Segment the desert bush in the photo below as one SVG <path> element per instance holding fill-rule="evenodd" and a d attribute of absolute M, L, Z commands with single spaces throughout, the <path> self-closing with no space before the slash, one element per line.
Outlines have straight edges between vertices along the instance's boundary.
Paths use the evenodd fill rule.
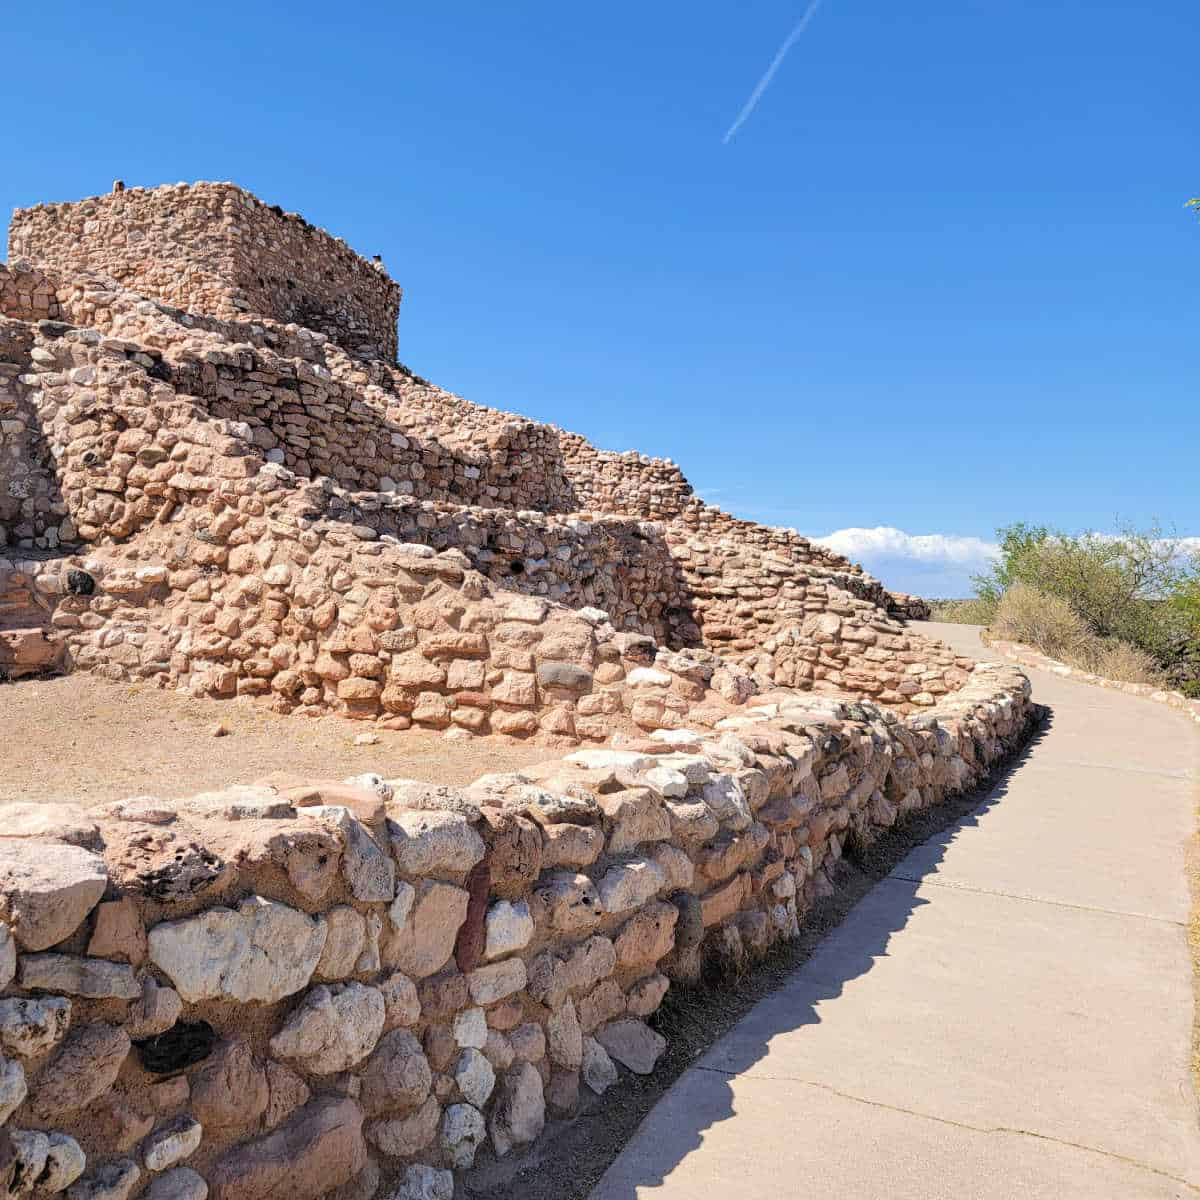
<path fill-rule="evenodd" d="M 1152 666 L 1131 656 L 1128 649 L 1109 652 L 1111 664 L 1139 677 L 1158 670 L 1157 682 L 1168 679 L 1179 687 L 1200 676 L 1200 560 L 1181 561 L 1175 544 L 1157 529 L 1146 531 L 1126 530 L 1114 536 L 1091 533 L 1071 537 L 1042 526 L 1016 524 L 1000 530 L 1000 555 L 990 572 L 975 579 L 979 600 L 999 606 L 1004 596 L 1019 584 L 1067 604 L 1100 643 L 1119 643 L 1148 657 Z M 1103 648 L 1093 647 L 1093 655 L 1103 657 Z"/>
<path fill-rule="evenodd" d="M 977 597 L 969 599 L 949 600 L 931 600 L 931 620 L 944 622 L 983 625 L 989 625 L 995 613 L 995 604 Z"/>
<path fill-rule="evenodd" d="M 1127 682 L 1164 686 L 1168 682 L 1165 673 L 1153 657 L 1144 651 L 1117 639 L 1101 639 L 1090 637 L 1075 650 L 1076 659 L 1069 664 L 1105 678 Z"/>
<path fill-rule="evenodd" d="M 999 597 L 991 627 L 992 631 L 1003 638 L 1031 645 L 1053 658 L 1066 661 L 1090 635 L 1087 625 L 1066 601 L 1023 583 L 1016 583 Z"/>

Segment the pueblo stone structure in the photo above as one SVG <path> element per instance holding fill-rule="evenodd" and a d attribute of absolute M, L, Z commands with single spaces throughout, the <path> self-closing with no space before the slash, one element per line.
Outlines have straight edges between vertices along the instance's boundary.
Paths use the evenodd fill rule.
<path fill-rule="evenodd" d="M 740 521 L 698 499 L 672 462 L 598 450 L 576 434 L 469 403 L 426 382 L 395 361 L 399 287 L 340 241 L 226 183 L 130 190 L 16 213 L 0 284 L 0 669 L 10 677 L 67 668 L 305 715 L 335 713 L 390 728 L 545 741 L 566 755 L 459 790 L 368 774 L 345 781 L 273 777 L 190 798 L 140 796 L 94 809 L 8 803 L 0 816 L 0 1196 L 67 1194 L 72 1200 L 451 1197 L 456 1169 L 515 1152 L 634 1072 L 651 1072 L 665 1045 L 650 1021 L 671 983 L 697 980 L 707 962 L 739 963 L 796 934 L 807 908 L 834 887 L 840 855 L 906 814 L 969 788 L 1020 741 L 1033 714 L 1027 679 L 1015 668 L 967 661 L 904 627 L 919 605 L 795 534 Z"/>

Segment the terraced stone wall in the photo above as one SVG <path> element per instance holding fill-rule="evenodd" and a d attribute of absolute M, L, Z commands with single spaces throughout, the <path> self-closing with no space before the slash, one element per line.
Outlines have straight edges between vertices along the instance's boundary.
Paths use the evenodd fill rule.
<path fill-rule="evenodd" d="M 1020 741 L 1031 714 L 1027 681 L 1016 670 L 979 666 L 959 693 L 922 717 L 787 692 L 761 697 L 735 717 L 549 761 L 517 775 L 485 776 L 463 790 L 364 775 L 344 782 L 276 777 L 182 800 L 142 796 L 92 809 L 15 803 L 0 807 L 0 1185 L 9 1196 L 66 1195 L 72 1200 L 251 1200 L 285 1194 L 293 1200 L 449 1199 L 457 1173 L 535 1144 L 550 1118 L 572 1118 L 583 1100 L 620 1104 L 625 1073 L 651 1073 L 666 1046 L 653 1017 L 668 989 L 695 979 L 707 958 L 742 964 L 797 933 L 811 904 L 837 887 L 839 859 L 849 843 L 866 844 L 900 817 L 969 788 Z"/>
<path fill-rule="evenodd" d="M 395 360 L 401 290 L 378 264 L 369 263 L 340 240 L 276 206 L 270 206 L 232 183 L 204 183 L 121 190 L 73 203 L 40 205 L 14 213 L 9 234 L 9 259 L 25 257 L 67 276 L 98 271 L 141 295 L 187 310 L 218 317 L 259 316 L 320 331 L 351 351 Z"/>

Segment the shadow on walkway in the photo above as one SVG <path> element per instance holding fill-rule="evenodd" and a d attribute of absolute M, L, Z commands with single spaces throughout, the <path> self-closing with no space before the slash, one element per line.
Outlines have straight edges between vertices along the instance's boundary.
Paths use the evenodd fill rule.
<path fill-rule="evenodd" d="M 528 1200 L 635 1200 L 639 1190 L 658 1188 L 684 1158 L 701 1146 L 708 1129 L 736 1115 L 727 1078 L 750 1070 L 767 1054 L 772 1037 L 821 1022 L 817 1006 L 840 996 L 848 982 L 867 974 L 919 907 L 929 902 L 916 896 L 922 877 L 935 870 L 960 832 L 978 827 L 1008 792 L 1009 783 L 1051 728 L 1052 712 L 1043 706 L 1043 719 L 1021 751 L 971 793 L 910 816 L 866 848 L 847 846 L 836 893 L 813 907 L 803 919 L 799 940 L 784 944 L 744 976 L 707 989 L 672 988 L 652 1023 L 668 1040 L 668 1050 L 651 1077 L 626 1076 L 600 1100 L 581 1088 L 591 1105 L 575 1121 L 551 1130 L 522 1162 L 501 1161 L 476 1173 L 464 1193 L 473 1200 L 519 1197 Z M 689 1070 L 712 1075 L 696 1093 L 700 1098 L 642 1160 L 627 1155 L 621 1177 L 611 1177 L 592 1190 L 658 1101 Z M 897 872 L 911 850 L 924 845 L 920 867 Z M 737 1038 L 715 1045 L 737 1025 Z"/>

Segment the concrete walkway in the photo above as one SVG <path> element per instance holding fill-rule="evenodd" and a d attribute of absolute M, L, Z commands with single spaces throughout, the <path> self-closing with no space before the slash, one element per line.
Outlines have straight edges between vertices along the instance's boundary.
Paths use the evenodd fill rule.
<path fill-rule="evenodd" d="M 1200 1197 L 1200 1123 L 1190 1072 L 1193 995 L 1186 927 L 1190 905 L 1183 853 L 1193 828 L 1200 778 L 1200 736 L 1186 719 L 1154 703 L 1032 671 L 1035 697 L 1053 710 L 1049 730 L 975 813 L 916 849 L 860 903 L 785 986 L 760 1004 L 675 1083 L 593 1191 L 591 1200 L 722 1200 L 726 1197 L 793 1197 L 818 1200 Z M 930 625 L 928 631 L 979 657 L 988 656 L 970 627 Z"/>

